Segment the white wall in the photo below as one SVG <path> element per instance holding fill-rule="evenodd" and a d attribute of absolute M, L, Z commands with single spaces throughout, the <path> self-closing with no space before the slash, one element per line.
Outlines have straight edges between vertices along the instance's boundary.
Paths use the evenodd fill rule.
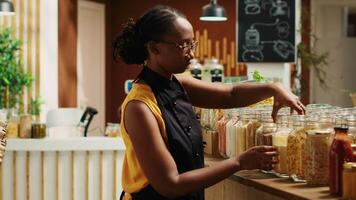
<path fill-rule="evenodd" d="M 288 63 L 248 63 L 247 66 L 247 72 L 250 77 L 251 74 L 254 70 L 258 70 L 262 76 L 268 79 L 272 79 L 273 81 L 282 83 L 284 87 L 290 89 L 290 64 Z"/>
<path fill-rule="evenodd" d="M 345 8 L 351 6 L 356 8 L 356 1 L 352 0 L 335 1 L 327 0 L 312 0 L 312 30 L 318 38 L 316 48 L 319 53 L 328 52 L 330 56 L 329 59 L 329 64 L 325 69 L 327 73 L 327 82 L 329 89 L 322 89 L 313 71 L 311 73 L 311 102 L 316 103 L 328 103 L 334 105 L 345 107 L 351 107 L 352 105 L 351 99 L 348 91 L 356 91 L 356 83 L 355 79 L 356 73 L 355 61 L 354 60 L 356 49 L 356 38 L 347 38 L 345 35 L 344 27 L 345 19 Z"/>
<path fill-rule="evenodd" d="M 41 73 L 40 92 L 41 96 L 45 102 L 42 108 L 41 121 L 44 121 L 47 111 L 54 108 L 58 108 L 58 0 L 42 0 L 41 3 L 40 36 L 41 41 L 40 45 L 41 53 L 40 51 L 41 59 Z"/>

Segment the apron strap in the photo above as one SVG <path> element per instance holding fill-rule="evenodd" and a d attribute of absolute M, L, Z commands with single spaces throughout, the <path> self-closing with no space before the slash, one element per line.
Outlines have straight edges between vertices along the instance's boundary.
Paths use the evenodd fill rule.
<path fill-rule="evenodd" d="M 124 194 L 125 196 L 125 191 L 122 191 L 120 195 L 120 196 L 119 200 L 123 200 Z"/>

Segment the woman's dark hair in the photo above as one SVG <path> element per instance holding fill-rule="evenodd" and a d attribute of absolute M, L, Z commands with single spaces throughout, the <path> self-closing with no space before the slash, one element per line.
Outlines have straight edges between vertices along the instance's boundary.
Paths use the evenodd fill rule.
<path fill-rule="evenodd" d="M 177 17 L 181 17 L 185 18 L 185 16 L 177 10 L 173 8 L 166 6 L 158 5 L 149 10 L 135 22 L 131 18 L 124 26 L 122 33 L 116 38 L 113 44 L 114 51 L 113 54 L 114 59 L 117 60 L 120 58 L 127 64 L 143 64 L 148 56 L 148 52 L 145 44 L 149 41 L 153 41 L 158 40 L 163 35 L 169 32 L 173 22 Z"/>

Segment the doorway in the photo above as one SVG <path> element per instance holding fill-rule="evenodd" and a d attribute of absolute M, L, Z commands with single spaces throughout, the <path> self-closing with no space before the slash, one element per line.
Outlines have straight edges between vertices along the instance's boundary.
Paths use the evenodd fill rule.
<path fill-rule="evenodd" d="M 78 82 L 77 93 L 77 106 L 84 108 L 87 106 L 93 107 L 97 109 L 98 113 L 94 118 L 90 126 L 88 135 L 102 135 L 105 125 L 105 6 L 104 4 L 88 1 L 80 0 L 78 3 L 78 29 L 77 52 L 77 78 Z"/>

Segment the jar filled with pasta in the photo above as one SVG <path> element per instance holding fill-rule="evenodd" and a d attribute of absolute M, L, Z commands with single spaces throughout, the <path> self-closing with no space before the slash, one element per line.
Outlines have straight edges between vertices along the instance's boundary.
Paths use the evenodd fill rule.
<path fill-rule="evenodd" d="M 288 135 L 287 142 L 287 169 L 288 175 L 292 176 L 296 176 L 300 174 L 301 168 L 301 149 L 302 145 L 301 144 L 303 139 L 302 135 L 304 134 L 305 130 L 304 131 L 305 123 L 305 116 L 303 115 L 296 115 L 292 117 L 293 123 L 293 128 L 292 132 Z"/>

